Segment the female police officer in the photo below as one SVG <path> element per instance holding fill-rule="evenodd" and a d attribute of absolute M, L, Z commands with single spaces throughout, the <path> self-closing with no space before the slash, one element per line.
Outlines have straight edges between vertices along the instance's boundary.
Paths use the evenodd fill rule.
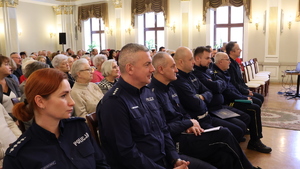
<path fill-rule="evenodd" d="M 55 69 L 46 68 L 35 72 L 27 79 L 25 91 L 27 100 L 14 106 L 13 113 L 19 120 L 27 121 L 34 117 L 33 125 L 15 142 L 7 149 L 4 161 L 4 169 L 27 168 L 33 169 L 40 168 L 57 168 L 100 169 L 108 169 L 110 168 L 105 161 L 104 155 L 91 136 L 90 132 L 83 118 L 70 118 L 73 109 L 74 103 L 70 95 L 70 86 L 65 73 Z"/>

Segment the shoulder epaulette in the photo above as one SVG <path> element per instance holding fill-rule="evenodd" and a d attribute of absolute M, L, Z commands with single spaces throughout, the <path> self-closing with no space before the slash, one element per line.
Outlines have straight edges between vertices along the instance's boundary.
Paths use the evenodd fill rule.
<path fill-rule="evenodd" d="M 30 139 L 30 137 L 28 136 L 22 136 L 24 137 L 20 137 L 18 140 L 11 144 L 9 148 L 7 149 L 6 154 L 6 155 L 15 156 L 16 156 L 19 151 Z"/>

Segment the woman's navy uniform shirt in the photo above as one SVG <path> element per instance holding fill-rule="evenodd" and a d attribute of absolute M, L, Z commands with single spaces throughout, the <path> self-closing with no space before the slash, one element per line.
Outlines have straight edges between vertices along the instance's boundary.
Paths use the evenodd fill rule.
<path fill-rule="evenodd" d="M 30 128 L 23 134 L 19 138 L 16 142 L 15 142 L 7 149 L 4 161 L 3 169 L 51 169 L 89 169 L 110 169 L 110 168 L 105 161 L 105 157 L 92 137 L 84 119 L 82 118 L 73 117 L 68 119 L 61 120 L 59 125 L 60 135 L 58 140 L 54 134 L 42 128 L 34 122 Z"/>
<path fill-rule="evenodd" d="M 167 126 L 164 119 L 162 110 L 157 101 L 154 93 L 146 86 L 138 89 L 123 80 L 121 77 L 118 82 L 106 94 L 97 106 L 97 114 L 99 121 L 100 137 L 108 162 L 112 168 L 125 169 L 161 169 L 166 168 L 156 164 L 164 159 L 169 162 L 170 162 L 179 158 L 175 148 Z"/>

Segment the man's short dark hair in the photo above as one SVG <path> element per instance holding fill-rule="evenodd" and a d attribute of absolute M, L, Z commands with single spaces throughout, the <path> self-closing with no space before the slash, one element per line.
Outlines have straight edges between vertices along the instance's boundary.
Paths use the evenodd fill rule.
<path fill-rule="evenodd" d="M 71 49 L 69 48 L 65 51 L 67 52 Z"/>
<path fill-rule="evenodd" d="M 210 53 L 210 48 L 204 47 L 205 46 L 200 46 L 196 48 L 194 52 L 194 57 L 198 55 L 199 54 L 203 54 L 204 52 L 205 51 Z"/>
<path fill-rule="evenodd" d="M 20 52 L 20 55 L 26 55 L 26 53 L 24 52 Z"/>
<path fill-rule="evenodd" d="M 163 51 L 161 50 L 166 48 L 165 47 L 164 48 L 163 46 L 159 48 L 159 51 Z"/>
<path fill-rule="evenodd" d="M 212 48 L 210 45 L 206 45 L 208 46 L 204 46 L 209 49 Z"/>
<path fill-rule="evenodd" d="M 231 52 L 234 46 L 237 42 L 233 41 L 232 41 L 228 43 L 227 42 L 226 48 L 226 52 L 228 55 L 229 57 L 230 52 L 230 50 Z"/>

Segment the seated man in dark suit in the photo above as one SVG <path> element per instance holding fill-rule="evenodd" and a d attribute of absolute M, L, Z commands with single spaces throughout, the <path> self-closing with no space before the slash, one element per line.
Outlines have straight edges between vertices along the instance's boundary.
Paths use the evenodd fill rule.
<path fill-rule="evenodd" d="M 248 87 L 245 83 L 242 76 L 239 64 L 236 62 L 236 58 L 238 58 L 239 57 L 242 50 L 240 49 L 238 44 L 235 42 L 229 42 L 226 46 L 226 52 L 229 57 L 230 61 L 230 66 L 228 70 L 227 71 L 230 77 L 230 80 L 231 82 L 239 91 L 241 93 L 244 95 L 251 97 L 254 103 L 255 103 L 261 107 L 263 102 L 264 102 L 264 98 L 261 94 L 250 91 Z"/>
<path fill-rule="evenodd" d="M 153 64 L 155 68 L 154 74 L 151 82 L 148 86 L 154 91 L 160 104 L 163 109 L 167 124 L 172 137 L 175 142 L 179 142 L 179 147 L 182 152 L 197 158 L 203 159 L 205 161 L 209 162 L 220 169 L 235 168 L 233 169 L 246 168 L 253 169 L 254 168 L 250 163 L 245 156 L 238 143 L 227 128 L 220 128 L 220 130 L 204 133 L 197 120 L 191 118 L 184 110 L 180 103 L 176 92 L 173 86 L 170 82 L 177 79 L 176 74 L 178 71 L 172 57 L 166 53 L 162 52 L 156 54 L 153 58 Z M 201 166 L 207 169 L 207 166 Z M 182 132 L 186 132 L 186 134 L 182 134 Z"/>

